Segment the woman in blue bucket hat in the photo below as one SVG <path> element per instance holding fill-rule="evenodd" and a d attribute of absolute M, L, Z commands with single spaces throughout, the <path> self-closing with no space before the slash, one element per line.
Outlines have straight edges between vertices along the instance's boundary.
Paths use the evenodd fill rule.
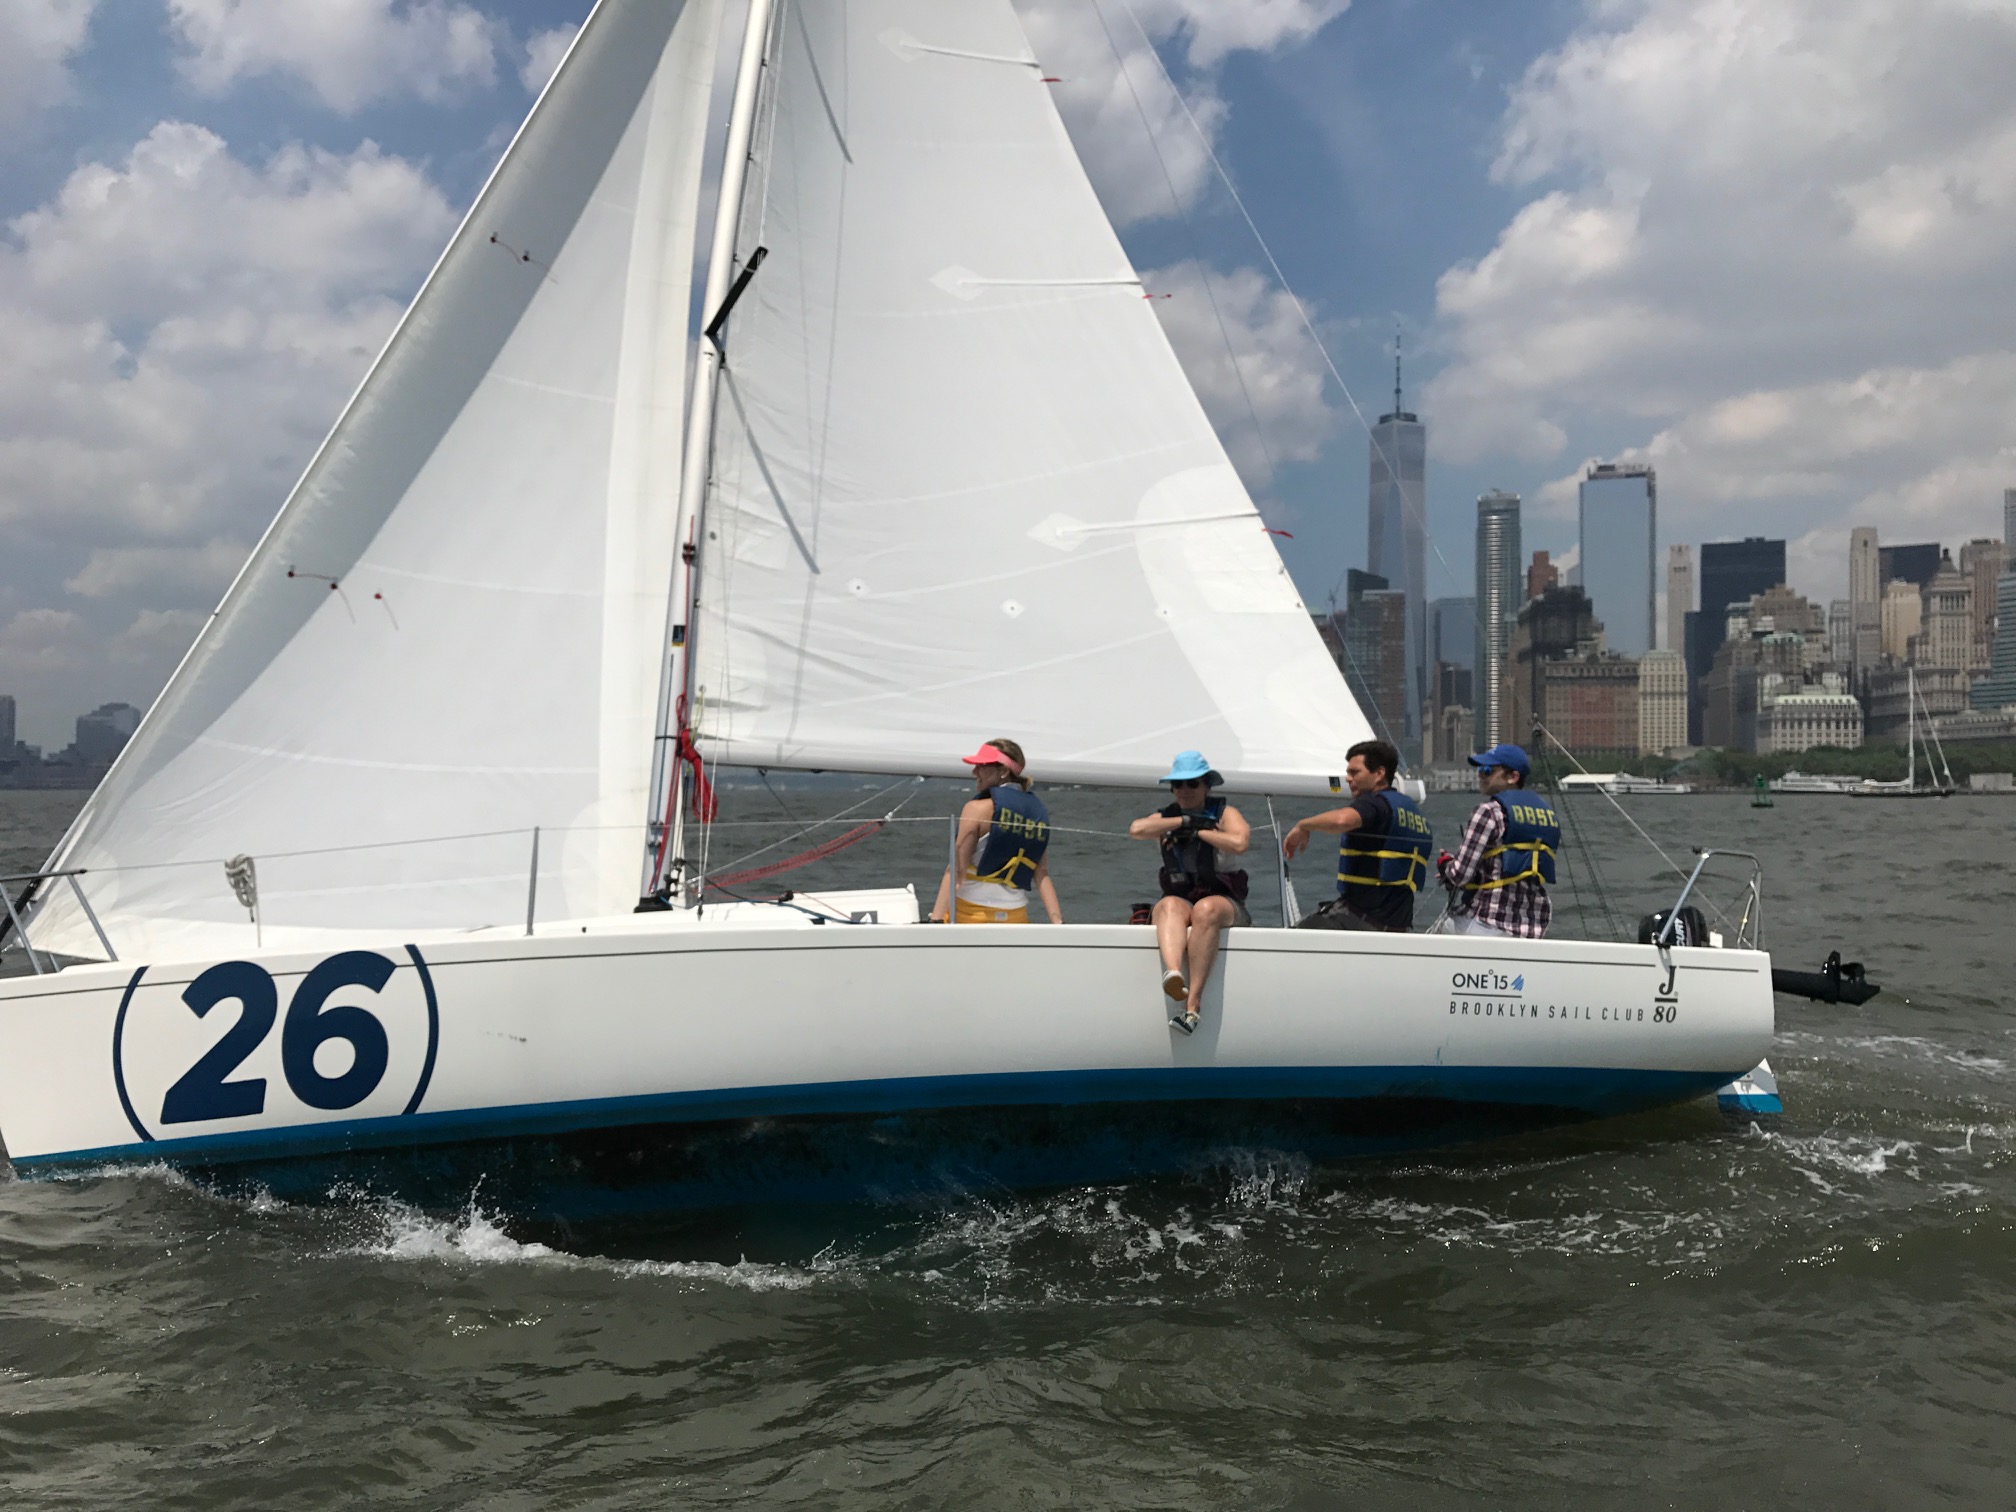
<path fill-rule="evenodd" d="M 1131 824 L 1130 836 L 1159 842 L 1162 859 L 1159 879 L 1163 895 L 1152 913 L 1164 968 L 1162 988 L 1175 1005 L 1170 1027 L 1187 1035 L 1198 1027 L 1201 996 L 1219 949 L 1222 930 L 1252 923 L 1244 903 L 1249 888 L 1245 871 L 1224 867 L 1223 860 L 1243 854 L 1250 845 L 1251 828 L 1237 810 L 1211 791 L 1224 781 L 1198 750 L 1180 752 L 1163 779 L 1171 788 L 1172 804 Z"/>

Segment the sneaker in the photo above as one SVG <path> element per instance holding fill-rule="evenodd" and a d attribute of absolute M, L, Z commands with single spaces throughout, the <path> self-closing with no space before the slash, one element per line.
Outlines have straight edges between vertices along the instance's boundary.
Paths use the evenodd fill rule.
<path fill-rule="evenodd" d="M 1199 1023 L 1199 1015 L 1193 1011 L 1188 1011 L 1173 1017 L 1169 1021 L 1170 1028 L 1181 1031 L 1186 1036 L 1194 1034 Z"/>
<path fill-rule="evenodd" d="M 1162 981 L 1162 988 L 1166 996 L 1179 1004 L 1188 998 L 1187 977 L 1181 969 L 1172 968 L 1165 971 Z"/>

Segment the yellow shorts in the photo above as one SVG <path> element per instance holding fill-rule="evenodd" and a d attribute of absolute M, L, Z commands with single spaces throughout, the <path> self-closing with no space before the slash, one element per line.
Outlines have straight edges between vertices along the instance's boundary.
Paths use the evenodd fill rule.
<path fill-rule="evenodd" d="M 995 909 L 957 899 L 955 903 L 954 922 L 962 924 L 1025 924 L 1029 922 L 1027 906 L 1011 910 Z"/>

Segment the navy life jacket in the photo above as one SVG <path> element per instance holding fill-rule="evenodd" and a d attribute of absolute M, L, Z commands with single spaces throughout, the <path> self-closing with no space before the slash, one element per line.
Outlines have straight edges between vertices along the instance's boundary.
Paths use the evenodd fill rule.
<path fill-rule="evenodd" d="M 1427 876 L 1433 844 L 1431 827 L 1425 813 L 1413 799 L 1391 787 L 1378 792 L 1390 805 L 1391 817 L 1387 833 L 1369 833 L 1362 827 L 1345 833 L 1340 840 L 1338 879 L 1340 896 L 1346 885 L 1398 887 L 1417 892 Z"/>
<path fill-rule="evenodd" d="M 1218 870 L 1219 853 L 1195 832 L 1176 831 L 1161 837 L 1162 863 L 1158 878 L 1163 894 L 1195 901 L 1207 896 L 1225 895 L 1243 903 L 1250 887 L 1244 870 Z M 1174 802 L 1158 812 L 1164 817 L 1178 818 L 1193 812 L 1216 826 L 1228 805 L 1224 797 L 1208 798 L 1198 810 L 1187 811 Z"/>
<path fill-rule="evenodd" d="M 1550 887 L 1556 881 L 1555 857 L 1562 838 L 1557 815 L 1546 796 L 1521 789 L 1509 789 L 1494 796 L 1505 815 L 1505 835 L 1498 845 L 1485 852 L 1485 859 L 1501 857 L 1499 878 L 1466 884 L 1466 890 L 1473 892 L 1496 889 L 1530 878 Z"/>
<path fill-rule="evenodd" d="M 974 862 L 972 880 L 988 882 L 1026 891 L 1032 883 L 1049 841 L 1050 829 L 1047 807 L 1031 793 L 1011 784 L 1000 784 L 987 792 L 993 804 L 993 817 Z"/>

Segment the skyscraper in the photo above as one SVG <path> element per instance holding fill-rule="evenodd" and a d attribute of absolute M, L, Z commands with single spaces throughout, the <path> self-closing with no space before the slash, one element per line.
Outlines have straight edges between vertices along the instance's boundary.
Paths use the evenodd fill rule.
<path fill-rule="evenodd" d="M 1940 568 L 1942 549 L 1938 542 L 1878 547 L 1880 584 L 1886 586 L 1893 580 L 1904 580 L 1921 589 L 1926 588 Z"/>
<path fill-rule="evenodd" d="M 1878 531 L 1871 527 L 1857 527 L 1851 531 L 1849 554 L 1849 598 L 1854 626 L 1852 664 L 1858 684 L 1881 660 L 1881 600 L 1882 588 Z"/>
<path fill-rule="evenodd" d="M 2004 488 L 2004 543 L 2016 554 L 2016 488 Z"/>
<path fill-rule="evenodd" d="M 1685 646 L 1685 618 L 1694 608 L 1694 564 L 1691 547 L 1683 543 L 1669 546 L 1667 573 L 1665 632 L 1662 648 L 1681 654 Z"/>
<path fill-rule="evenodd" d="M 1520 588 L 1521 568 L 1520 495 L 1496 489 L 1478 498 L 1475 548 L 1477 639 L 1474 667 L 1475 722 L 1473 739 L 1484 748 L 1510 738 L 1508 656 L 1521 602 Z"/>
<path fill-rule="evenodd" d="M 1353 569 L 1347 573 L 1347 600 L 1342 638 L 1347 685 L 1380 736 L 1398 743 L 1398 710 L 1406 701 L 1406 597 L 1398 590 L 1390 589 L 1382 576 Z"/>
<path fill-rule="evenodd" d="M 17 739 L 16 732 L 16 702 L 12 695 L 0 695 L 0 760 L 11 759 Z"/>
<path fill-rule="evenodd" d="M 1431 664 L 1445 664 L 1462 668 L 1474 668 L 1476 650 L 1477 600 L 1473 597 L 1449 597 L 1431 601 L 1429 617 L 1429 657 Z"/>
<path fill-rule="evenodd" d="M 1656 473 L 1648 464 L 1592 464 L 1579 489 L 1580 541 L 1579 579 L 1605 629 L 1607 648 L 1637 658 L 1654 646 L 1657 584 L 1656 571 Z"/>
<path fill-rule="evenodd" d="M 1404 720 L 1407 737 L 1419 737 L 1420 712 L 1428 686 L 1425 499 L 1425 428 L 1415 414 L 1403 410 L 1399 354 L 1396 343 L 1394 406 L 1370 432 L 1367 568 L 1406 595 L 1406 697 L 1404 709 L 1386 711 L 1397 735 Z"/>

